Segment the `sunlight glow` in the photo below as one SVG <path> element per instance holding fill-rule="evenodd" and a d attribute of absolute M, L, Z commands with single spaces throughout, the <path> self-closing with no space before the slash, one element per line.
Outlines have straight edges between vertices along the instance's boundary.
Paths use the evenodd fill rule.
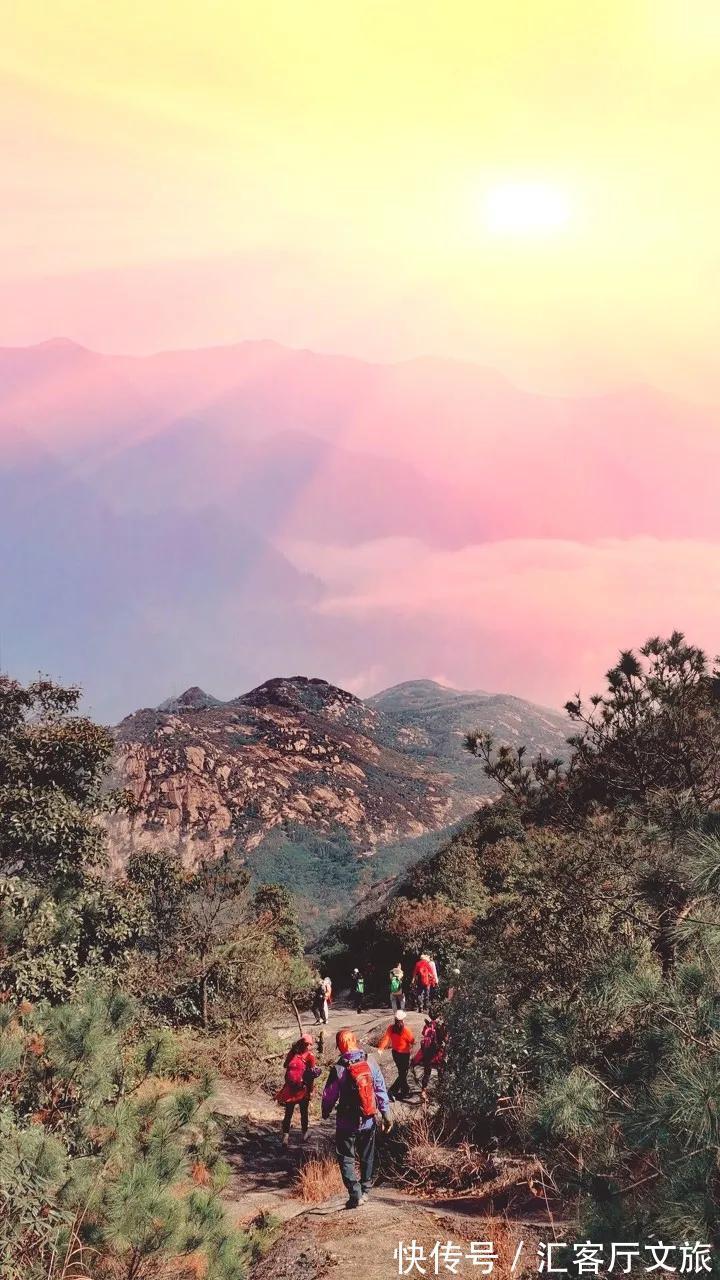
<path fill-rule="evenodd" d="M 489 231 L 494 235 L 520 237 L 544 237 L 562 233 L 567 227 L 571 218 L 571 207 L 567 193 L 560 188 L 543 182 L 527 181 L 512 181 L 492 186 L 484 193 L 483 208 L 484 220 Z"/>

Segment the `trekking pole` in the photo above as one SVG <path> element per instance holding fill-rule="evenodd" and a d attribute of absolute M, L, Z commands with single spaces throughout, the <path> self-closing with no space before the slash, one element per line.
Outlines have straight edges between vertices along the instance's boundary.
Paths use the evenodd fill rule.
<path fill-rule="evenodd" d="M 304 1035 L 304 1031 L 298 1009 L 294 998 L 291 1002 L 292 1006 L 297 1022 L 299 1030 L 301 1037 Z"/>

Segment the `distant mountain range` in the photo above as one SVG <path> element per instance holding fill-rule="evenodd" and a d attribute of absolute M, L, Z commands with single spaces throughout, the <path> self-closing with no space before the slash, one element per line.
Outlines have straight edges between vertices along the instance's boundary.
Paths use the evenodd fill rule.
<path fill-rule="evenodd" d="M 64 340 L 0 351 L 0 637 L 4 665 L 26 677 L 41 669 L 85 686 L 92 712 L 111 721 L 133 706 L 158 702 L 164 686 L 181 689 L 198 679 L 226 691 L 259 683 L 275 670 L 311 666 L 362 692 L 399 678 L 408 669 L 446 672 L 456 682 L 518 687 L 512 676 L 538 651 L 512 616 L 504 632 L 505 599 L 493 603 L 485 578 L 464 567 L 467 549 L 513 540 L 510 560 L 499 559 L 494 594 L 515 573 L 542 561 L 541 540 L 558 540 L 554 573 L 562 575 L 578 556 L 564 540 L 719 536 L 715 478 L 720 463 L 715 417 L 637 388 L 610 396 L 554 397 L 527 394 L 487 370 L 453 361 L 420 360 L 390 365 L 296 351 L 269 342 L 135 357 L 104 356 Z M 470 575 L 469 595 L 478 601 L 470 635 L 457 596 L 395 609 L 391 597 L 377 607 L 368 548 L 379 545 L 382 564 L 412 542 L 431 558 L 457 556 L 458 574 Z M 456 561 L 443 559 L 435 582 L 451 577 Z"/>
<path fill-rule="evenodd" d="M 426 762 L 429 767 L 441 767 L 452 779 L 451 787 L 456 811 L 463 809 L 465 796 L 474 806 L 484 798 L 495 793 L 493 785 L 484 775 L 477 761 L 464 748 L 465 735 L 472 729 L 479 729 L 492 735 L 496 741 L 513 746 L 526 745 L 529 754 L 564 755 L 571 726 L 567 716 L 510 695 L 460 691 L 428 679 L 401 683 L 368 699 L 367 705 L 380 712 L 406 744 L 406 749 L 420 762 Z"/>
<path fill-rule="evenodd" d="M 426 839 L 464 817 L 495 792 L 478 764 L 462 751 L 462 734 L 473 728 L 486 728 L 504 741 L 528 743 L 553 755 L 562 752 L 569 722 L 562 716 L 513 698 L 459 692 L 428 681 L 408 682 L 365 702 L 323 680 L 297 677 L 273 679 L 225 703 L 195 687 L 153 709 L 139 710 L 116 727 L 115 782 L 132 793 L 133 809 L 109 820 L 111 859 L 117 865 L 136 849 L 161 848 L 177 851 L 187 863 L 233 851 L 247 862 L 257 879 L 281 880 L 309 902 L 323 900 L 322 920 L 348 909 L 349 901 L 376 879 L 403 867 L 429 848 Z"/>

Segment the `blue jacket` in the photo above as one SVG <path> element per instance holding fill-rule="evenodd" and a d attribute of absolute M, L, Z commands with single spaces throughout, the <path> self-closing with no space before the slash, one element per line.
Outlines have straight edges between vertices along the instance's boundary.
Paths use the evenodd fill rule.
<path fill-rule="evenodd" d="M 346 1065 L 368 1059 L 364 1050 L 355 1050 L 341 1056 L 337 1063 L 331 1069 L 322 1096 L 322 1117 L 327 1119 L 340 1100 Z M 375 1091 L 376 1106 L 382 1117 L 390 1114 L 390 1102 L 384 1078 L 378 1065 L 374 1062 L 369 1062 Z M 358 1124 L 355 1116 L 348 1116 L 344 1109 L 338 1108 L 336 1120 L 336 1131 L 341 1132 L 358 1132 L 371 1128 L 375 1122 L 373 1116 L 361 1117 Z"/>

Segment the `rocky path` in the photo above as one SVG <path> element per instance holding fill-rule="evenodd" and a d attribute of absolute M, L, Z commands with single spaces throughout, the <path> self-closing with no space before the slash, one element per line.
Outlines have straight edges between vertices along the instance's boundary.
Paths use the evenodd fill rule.
<path fill-rule="evenodd" d="M 477 1235 L 478 1228 L 467 1216 L 442 1213 L 382 1183 L 373 1190 L 369 1205 L 351 1213 L 344 1209 L 346 1194 L 341 1184 L 322 1203 L 308 1204 L 300 1197 L 299 1174 L 303 1162 L 314 1156 L 333 1155 L 334 1120 L 322 1121 L 319 1114 L 319 1088 L 311 1109 L 311 1140 L 302 1144 L 299 1129 L 293 1129 L 290 1146 L 283 1149 L 280 1139 L 280 1109 L 267 1092 L 245 1092 L 226 1081 L 217 1092 L 216 1110 L 228 1119 L 227 1157 L 233 1173 L 226 1194 L 229 1211 L 238 1224 L 248 1223 L 262 1212 L 272 1213 L 284 1225 L 269 1255 L 255 1267 L 252 1280 L 321 1280 L 330 1275 L 338 1280 L 351 1280 L 361 1274 L 365 1280 L 383 1280 L 399 1273 L 394 1253 L 400 1241 L 415 1240 L 429 1251 L 436 1241 L 451 1239 L 462 1244 Z M 333 1010 L 324 1036 L 323 1065 L 326 1070 L 336 1057 L 334 1035 L 341 1026 L 352 1026 L 367 1049 L 375 1045 L 393 1016 L 389 1010 L 373 1008 L 359 1015 L 347 1007 Z M 271 1027 L 281 1049 L 287 1048 L 297 1034 L 297 1025 L 288 1019 Z M 396 1075 L 389 1053 L 379 1059 L 388 1084 Z M 422 1014 L 408 1013 L 408 1022 L 418 1038 L 424 1020 Z M 409 1104 L 394 1104 L 398 1117 L 420 1103 L 417 1092 Z"/>
<path fill-rule="evenodd" d="M 388 1085 L 395 1079 L 394 1065 L 389 1052 L 379 1056 L 372 1049 L 392 1019 L 392 1011 L 376 1008 L 357 1014 L 347 1006 L 332 1009 L 328 1027 L 312 1025 L 312 1017 L 305 1016 L 304 1027 L 316 1035 L 316 1048 L 323 1067 L 312 1101 L 310 1137 L 307 1143 L 302 1142 L 296 1113 L 289 1148 L 282 1148 L 280 1137 L 281 1108 L 275 1103 L 270 1093 L 259 1089 L 251 1093 L 228 1081 L 221 1082 L 216 1095 L 215 1110 L 229 1121 L 227 1155 L 232 1171 L 229 1196 L 232 1212 L 240 1222 L 249 1220 L 263 1209 L 285 1218 L 304 1205 L 295 1199 L 298 1170 L 304 1159 L 333 1151 L 334 1117 L 324 1122 L 320 1115 L 320 1096 L 327 1071 L 336 1059 L 335 1034 L 340 1027 L 352 1026 L 360 1041 L 380 1063 Z M 298 1035 L 297 1023 L 290 1018 L 270 1024 L 271 1034 L 278 1039 L 278 1053 L 283 1054 Z M 424 1019 L 422 1014 L 409 1012 L 407 1020 L 418 1040 Z M 395 1115 L 401 1115 L 410 1104 L 395 1104 Z"/>

